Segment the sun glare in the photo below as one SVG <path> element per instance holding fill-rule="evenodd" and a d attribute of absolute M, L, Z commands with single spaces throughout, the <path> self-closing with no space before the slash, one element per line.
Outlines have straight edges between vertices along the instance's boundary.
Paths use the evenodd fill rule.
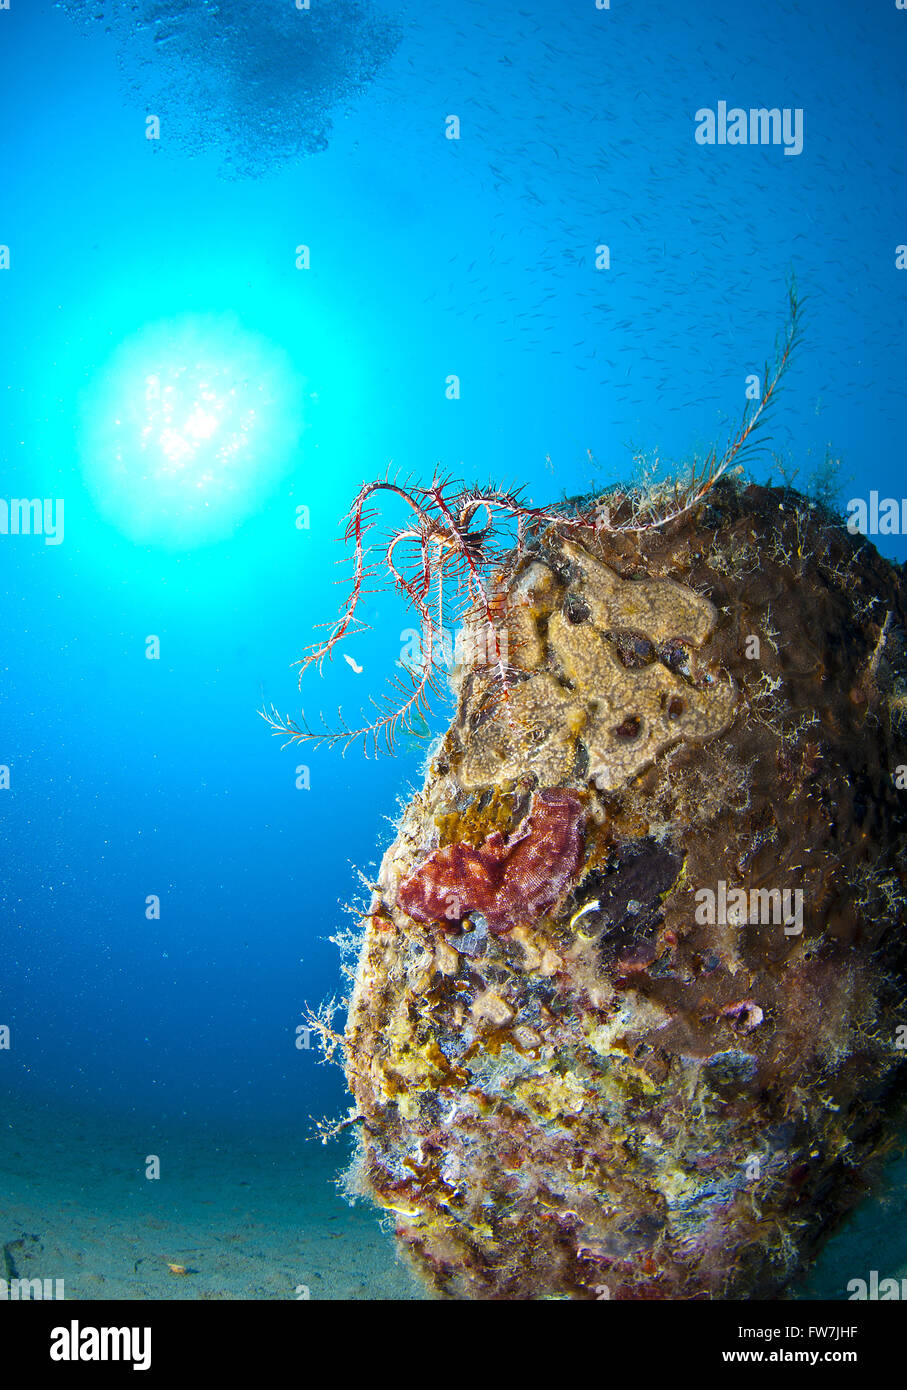
<path fill-rule="evenodd" d="M 278 481 L 298 463 L 297 447 L 302 428 L 303 384 L 286 355 L 264 339 L 243 329 L 233 316 L 189 316 L 149 326 L 122 344 L 101 372 L 89 395 L 83 421 L 83 455 L 86 478 L 101 511 L 133 539 L 169 547 L 200 544 L 230 534 L 244 517 L 258 509 Z"/>

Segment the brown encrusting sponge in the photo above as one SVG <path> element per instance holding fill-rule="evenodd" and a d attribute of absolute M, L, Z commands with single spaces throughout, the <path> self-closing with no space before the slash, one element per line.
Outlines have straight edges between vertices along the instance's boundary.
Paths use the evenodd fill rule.
<path fill-rule="evenodd" d="M 907 618 L 899 570 L 797 493 L 721 480 L 700 506 L 662 527 L 583 533 L 552 523 L 509 566 L 498 609 L 510 656 L 506 689 L 480 664 L 456 673 L 457 713 L 383 860 L 359 960 L 343 1046 L 362 1136 L 352 1184 L 395 1215 L 398 1239 L 437 1291 L 456 1298 L 770 1298 L 784 1287 L 863 1189 L 899 1104 L 905 913 L 907 792 L 898 790 L 898 767 L 906 763 Z"/>

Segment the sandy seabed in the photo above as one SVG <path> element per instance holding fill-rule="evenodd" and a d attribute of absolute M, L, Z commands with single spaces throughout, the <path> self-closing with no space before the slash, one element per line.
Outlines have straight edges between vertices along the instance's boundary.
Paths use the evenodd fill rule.
<path fill-rule="evenodd" d="M 6 1105 L 0 1123 L 0 1240 L 5 1268 L 0 1277 L 62 1280 L 66 1300 L 285 1300 L 308 1296 L 314 1300 L 413 1300 L 427 1296 L 396 1257 L 392 1235 L 383 1228 L 379 1214 L 364 1202 L 351 1207 L 335 1184 L 352 1154 L 350 1138 L 325 1146 L 290 1133 L 228 1133 L 183 1125 L 156 1127 L 138 1119 L 45 1109 L 17 1102 Z M 146 1179 L 145 1164 L 149 1153 L 160 1157 L 160 1179 Z"/>

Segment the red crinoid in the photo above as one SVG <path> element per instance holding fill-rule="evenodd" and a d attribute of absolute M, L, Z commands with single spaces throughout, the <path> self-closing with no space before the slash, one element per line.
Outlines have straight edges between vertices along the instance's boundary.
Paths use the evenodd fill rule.
<path fill-rule="evenodd" d="M 398 731 L 412 728 L 445 666 L 447 628 L 469 619 L 482 639 L 483 653 L 498 689 L 506 697 L 510 676 L 507 648 L 498 622 L 502 582 L 524 548 L 530 531 L 558 520 L 574 526 L 580 521 L 526 504 L 520 493 L 493 487 L 478 490 L 436 476 L 427 488 L 386 478 L 363 485 L 348 514 L 344 538 L 354 546 L 352 581 L 349 596 L 326 641 L 309 647 L 300 662 L 300 682 L 309 665 L 323 663 L 343 637 L 367 629 L 357 614 L 368 583 L 389 581 L 410 605 L 419 624 L 421 640 L 418 667 L 408 673 L 410 684 L 397 677 L 384 703 L 376 703 L 377 716 L 355 729 L 340 721 L 339 728 L 311 731 L 303 718 L 299 723 L 272 712 L 262 712 L 272 729 L 290 742 L 309 741 L 347 746 L 359 739 L 376 750 L 381 739 L 392 752 Z M 381 543 L 378 568 L 368 562 L 375 551 L 366 544 L 367 533 L 375 526 L 376 515 L 367 505 L 379 494 L 388 493 L 406 502 L 412 517 Z"/>
<path fill-rule="evenodd" d="M 695 508 L 741 455 L 775 393 L 798 336 L 800 304 L 793 283 L 789 289 L 790 314 L 787 329 L 777 347 L 774 368 L 764 367 L 765 388 L 757 404 L 747 401 L 737 433 L 720 457 L 715 449 L 681 481 L 646 490 L 618 489 L 577 505 L 564 504 L 546 509 L 527 504 L 521 492 L 496 487 L 472 488 L 436 476 L 428 487 L 385 477 L 363 485 L 346 518 L 345 540 L 353 545 L 353 574 L 349 595 L 326 641 L 309 646 L 300 662 L 300 680 L 310 665 L 320 666 L 344 637 L 367 629 L 357 613 L 368 583 L 394 587 L 412 608 L 421 632 L 421 655 L 408 683 L 396 677 L 384 701 L 374 701 L 376 715 L 353 728 L 340 717 L 337 728 L 310 729 L 303 714 L 297 722 L 272 709 L 259 711 L 274 732 L 288 743 L 307 742 L 346 747 L 361 739 L 367 755 L 370 744 L 376 753 L 381 742 L 392 752 L 399 732 L 414 730 L 444 667 L 446 626 L 466 622 L 473 633 L 482 636 L 482 660 L 491 670 L 493 691 L 506 702 L 514 674 L 500 620 L 507 580 L 524 554 L 529 537 L 550 526 L 562 533 L 627 533 L 665 525 Z M 383 493 L 403 500 L 410 513 L 408 522 L 390 533 L 378 549 L 365 544 L 377 516 L 370 506 Z"/>

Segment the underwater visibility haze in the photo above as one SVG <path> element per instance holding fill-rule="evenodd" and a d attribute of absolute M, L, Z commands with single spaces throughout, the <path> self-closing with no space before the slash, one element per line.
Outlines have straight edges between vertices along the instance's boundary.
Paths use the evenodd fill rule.
<path fill-rule="evenodd" d="M 903 1137 L 907 649 L 904 371 L 906 10 L 771 2 L 753 19 L 721 5 L 427 3 L 12 0 L 0 12 L 0 566 L 5 616 L 0 664 L 0 1294 L 29 1279 L 67 1300 L 332 1299 L 850 1300 L 907 1293 L 907 1181 Z"/>

